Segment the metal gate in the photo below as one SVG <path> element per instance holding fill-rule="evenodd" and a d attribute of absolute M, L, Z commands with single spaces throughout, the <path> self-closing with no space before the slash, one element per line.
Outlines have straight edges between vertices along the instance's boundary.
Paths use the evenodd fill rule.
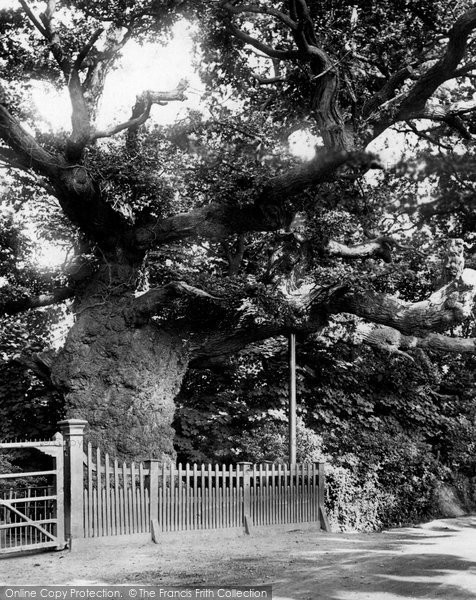
<path fill-rule="evenodd" d="M 64 459 L 63 436 L 57 433 L 52 440 L 40 441 L 6 442 L 0 443 L 0 450 L 35 449 L 54 459 L 54 469 L 0 474 L 0 555 L 9 553 L 48 548 L 64 549 L 65 545 L 64 516 L 64 496 L 63 467 Z"/>

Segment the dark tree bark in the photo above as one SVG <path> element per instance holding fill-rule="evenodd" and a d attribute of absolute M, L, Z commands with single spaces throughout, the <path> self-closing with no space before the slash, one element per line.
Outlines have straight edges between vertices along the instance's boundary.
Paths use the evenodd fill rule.
<path fill-rule="evenodd" d="M 140 323 L 130 317 L 136 314 L 134 293 L 127 281 L 135 275 L 132 269 L 117 269 L 122 275 L 121 279 L 108 280 L 103 273 L 90 282 L 75 305 L 75 322 L 68 334 L 65 344 L 52 364 L 51 380 L 64 395 L 66 417 L 87 419 L 89 439 L 113 454 L 129 458 L 156 458 L 167 460 L 174 459 L 172 422 L 174 411 L 174 398 L 178 392 L 190 358 L 187 340 L 175 327 L 161 327 L 150 321 Z"/>
<path fill-rule="evenodd" d="M 126 322 L 115 302 L 106 302 L 100 307 L 86 308 L 79 317 L 69 333 L 64 347 L 59 354 L 52 367 L 52 381 L 64 394 L 66 417 L 87 419 L 89 440 L 99 445 L 113 455 L 140 460 L 155 458 L 165 461 L 174 459 L 172 422 L 174 414 L 174 399 L 178 392 L 189 361 L 187 349 L 181 336 L 151 324 L 137 328 Z"/>

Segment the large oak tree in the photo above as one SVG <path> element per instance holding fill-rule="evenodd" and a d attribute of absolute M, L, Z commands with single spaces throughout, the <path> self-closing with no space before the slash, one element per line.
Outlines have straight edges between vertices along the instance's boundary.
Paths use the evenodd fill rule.
<path fill-rule="evenodd" d="M 60 351 L 25 357 L 28 366 L 47 378 L 64 399 L 66 416 L 88 419 L 90 438 L 124 457 L 172 457 L 174 400 L 187 369 L 204 367 L 255 342 L 294 331 L 306 336 L 324 328 L 333 314 L 351 314 L 363 320 L 358 329 L 361 339 L 382 349 L 410 356 L 414 351 L 475 352 L 475 340 L 448 334 L 472 314 L 476 271 L 464 267 L 464 240 L 453 235 L 438 284 L 413 290 L 385 283 L 385 267 L 395 255 L 405 257 L 407 267 L 415 257 L 425 216 L 431 215 L 430 204 L 417 205 L 408 213 L 409 233 L 402 235 L 381 228 L 396 201 L 380 174 L 362 192 L 365 174 L 387 167 L 367 146 L 392 127 L 404 128 L 451 160 L 451 147 L 458 145 L 471 155 L 476 64 L 472 58 L 476 13 L 470 2 L 371 2 L 360 0 L 353 4 L 299 0 L 272 1 L 84 0 L 19 1 L 17 6 L 0 12 L 2 87 L 0 102 L 0 157 L 13 181 L 28 177 L 37 203 L 45 202 L 59 237 L 68 235 L 76 253 L 61 278 L 43 278 L 35 296 L 15 293 L 13 280 L 2 290 L 0 309 L 6 316 L 70 300 L 75 320 Z M 212 117 L 191 113 L 188 121 L 170 128 L 150 127 L 151 115 L 165 103 L 184 101 L 189 92 L 179 72 L 174 90 L 139 90 L 130 117 L 103 129 L 95 121 L 107 78 L 131 40 L 147 43 L 165 40 L 175 22 L 185 18 L 195 25 L 199 70 L 208 89 L 203 101 Z M 71 105 L 71 130 L 54 136 L 40 132 L 23 94 L 32 79 L 67 88 Z M 318 139 L 314 158 L 304 163 L 290 157 L 283 144 L 293 130 L 310 130 Z M 402 165 L 394 177 L 413 179 L 414 172 Z M 346 229 L 331 226 L 345 214 Z M 373 196 L 372 208 L 365 207 L 366 195 Z M 470 207 L 474 192 L 465 195 Z"/>

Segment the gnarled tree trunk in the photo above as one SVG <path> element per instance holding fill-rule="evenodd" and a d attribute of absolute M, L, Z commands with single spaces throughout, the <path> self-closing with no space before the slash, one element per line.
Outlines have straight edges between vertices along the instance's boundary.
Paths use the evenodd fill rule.
<path fill-rule="evenodd" d="M 174 457 L 172 421 L 174 413 L 174 398 L 178 392 L 189 361 L 187 346 L 177 332 L 165 330 L 152 321 L 139 326 L 131 321 L 129 308 L 134 297 L 131 293 L 118 296 L 112 295 L 103 301 L 98 294 L 85 295 L 76 312 L 76 321 L 68 334 L 65 344 L 52 367 L 52 380 L 64 394 L 66 417 L 86 419 L 89 424 L 87 435 L 89 440 L 115 455 L 136 459 L 156 458 L 166 460 Z"/>

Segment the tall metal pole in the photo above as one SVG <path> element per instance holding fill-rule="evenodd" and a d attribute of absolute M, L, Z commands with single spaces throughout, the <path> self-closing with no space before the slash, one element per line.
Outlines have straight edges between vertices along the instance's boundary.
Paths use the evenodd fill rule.
<path fill-rule="evenodd" d="M 288 411 L 289 433 L 289 458 L 290 464 L 296 464 L 296 336 L 292 333 L 289 337 L 289 407 Z"/>

